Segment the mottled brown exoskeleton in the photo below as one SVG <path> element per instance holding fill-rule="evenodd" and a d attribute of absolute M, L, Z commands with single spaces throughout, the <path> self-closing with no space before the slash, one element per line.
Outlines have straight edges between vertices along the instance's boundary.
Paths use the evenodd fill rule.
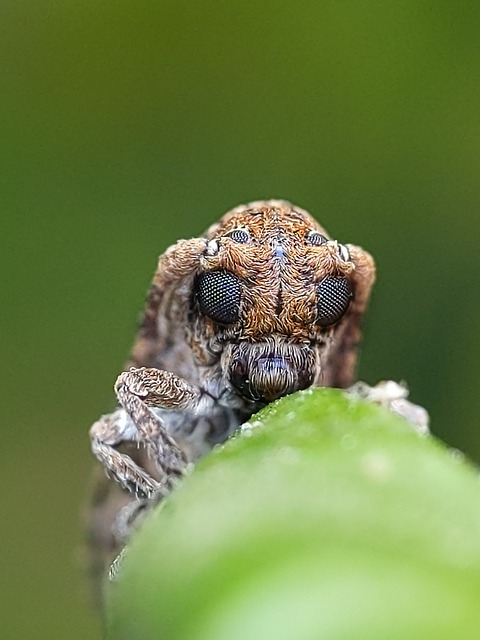
<path fill-rule="evenodd" d="M 358 246 L 338 244 L 307 212 L 284 201 L 269 200 L 237 207 L 211 226 L 204 237 L 178 241 L 160 257 L 128 368 L 116 381 L 115 388 L 120 408 L 96 422 L 90 430 L 93 452 L 113 480 L 98 485 L 91 529 L 93 545 L 102 559 L 117 552 L 127 537 L 139 507 L 156 503 L 170 491 L 192 462 L 226 439 L 256 411 L 277 398 L 311 386 L 349 387 L 353 380 L 357 348 L 361 335 L 361 322 L 375 277 L 374 261 L 369 254 Z"/>

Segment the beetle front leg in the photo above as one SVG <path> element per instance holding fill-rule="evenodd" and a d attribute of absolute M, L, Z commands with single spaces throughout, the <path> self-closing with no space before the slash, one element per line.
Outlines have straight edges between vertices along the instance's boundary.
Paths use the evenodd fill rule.
<path fill-rule="evenodd" d="M 187 457 L 164 427 L 161 420 L 149 407 L 157 407 L 163 409 L 180 411 L 200 415 L 213 403 L 213 399 L 183 379 L 169 372 L 153 368 L 133 368 L 123 373 L 118 377 L 115 387 L 118 400 L 132 420 L 137 430 L 137 440 L 146 446 L 150 456 L 167 479 L 183 475 L 187 467 Z"/>
<path fill-rule="evenodd" d="M 139 368 L 123 372 L 116 381 L 115 390 L 122 409 L 104 416 L 91 427 L 90 434 L 93 453 L 108 472 L 124 488 L 141 500 L 154 500 L 167 494 L 179 477 L 183 476 L 188 466 L 188 462 L 184 453 L 166 430 L 160 418 L 153 413 L 149 407 L 154 407 L 198 413 L 204 412 L 213 401 L 210 397 L 203 394 L 198 389 L 177 376 L 168 372 L 156 369 Z M 146 471 L 135 463 L 127 454 L 121 452 L 116 448 L 123 442 L 135 442 L 144 447 L 153 461 L 160 475 L 160 481 L 156 480 Z"/>
<path fill-rule="evenodd" d="M 139 499 L 152 498 L 160 488 L 161 484 L 138 466 L 129 456 L 118 451 L 115 447 L 125 441 L 136 441 L 136 430 L 123 409 L 119 409 L 113 413 L 101 417 L 99 421 L 93 424 L 90 430 L 91 445 L 93 453 L 102 464 L 108 473 L 125 489 L 134 494 Z"/>

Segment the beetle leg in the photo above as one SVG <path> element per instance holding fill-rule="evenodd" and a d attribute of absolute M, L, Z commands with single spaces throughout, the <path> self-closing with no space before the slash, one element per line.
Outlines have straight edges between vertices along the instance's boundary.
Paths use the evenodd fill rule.
<path fill-rule="evenodd" d="M 118 512 L 113 525 L 113 533 L 117 541 L 123 544 L 127 542 L 131 535 L 132 531 L 148 510 L 150 504 L 150 500 L 135 500 L 126 505 Z"/>
<path fill-rule="evenodd" d="M 187 458 L 175 441 L 168 433 L 161 420 L 149 407 L 157 407 L 170 410 L 197 412 L 201 413 L 214 400 L 200 392 L 199 388 L 192 385 L 172 373 L 152 368 L 133 368 L 119 376 L 115 385 L 115 391 L 120 404 L 131 418 L 136 430 L 136 440 L 145 445 L 150 455 L 169 484 L 176 478 L 184 474 L 187 467 Z"/>
<path fill-rule="evenodd" d="M 112 477 L 125 489 L 134 494 L 139 498 L 152 498 L 161 484 L 141 468 L 127 455 L 118 451 L 115 447 L 125 441 L 134 441 L 138 439 L 135 427 L 128 418 L 124 410 L 120 409 L 111 414 L 105 415 L 90 428 L 90 435 L 93 453 Z"/>
<path fill-rule="evenodd" d="M 415 430 L 422 435 L 429 435 L 429 416 L 427 411 L 422 407 L 413 403 L 407 399 L 409 394 L 407 387 L 394 381 L 389 380 L 380 382 L 374 387 L 369 386 L 366 382 L 359 381 L 346 390 L 349 394 L 375 403 L 385 407 L 390 411 L 400 416 L 410 423 Z"/>

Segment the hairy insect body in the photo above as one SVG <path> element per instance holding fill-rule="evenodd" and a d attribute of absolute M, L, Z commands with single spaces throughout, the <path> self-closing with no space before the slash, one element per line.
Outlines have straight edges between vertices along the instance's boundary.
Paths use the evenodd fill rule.
<path fill-rule="evenodd" d="M 137 509 L 156 502 L 167 494 L 192 462 L 226 439 L 256 411 L 277 398 L 311 386 L 347 387 L 353 380 L 357 348 L 361 335 L 360 325 L 375 277 L 374 259 L 361 248 L 332 241 L 324 230 L 307 212 L 282 200 L 254 202 L 230 211 L 201 238 L 178 241 L 160 257 L 127 370 L 118 377 L 115 387 L 120 409 L 96 422 L 91 429 L 92 450 L 115 483 L 98 485 L 91 529 L 92 542 L 102 562 L 108 554 L 115 553 L 128 536 Z"/>

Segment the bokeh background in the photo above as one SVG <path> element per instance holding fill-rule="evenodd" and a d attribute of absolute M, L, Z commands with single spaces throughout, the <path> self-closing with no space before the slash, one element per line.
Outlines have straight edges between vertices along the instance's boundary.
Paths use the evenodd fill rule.
<path fill-rule="evenodd" d="M 368 316 L 359 375 L 372 383 L 382 378 L 407 379 L 413 399 L 430 409 L 433 433 L 480 462 L 479 393 L 480 306 L 477 270 L 480 221 L 480 4 L 472 1 L 253 1 L 248 0 L 72 2 L 3 0 L 0 6 L 0 172 L 2 292 L 2 410 L 0 619 L 3 638 L 100 638 L 100 628 L 91 609 L 82 567 L 80 514 L 93 464 L 88 441 L 89 424 L 113 406 L 112 384 L 126 356 L 157 255 L 178 238 L 197 235 L 229 207 L 253 199 L 282 196 L 308 209 L 341 241 L 361 244 L 377 258 L 378 281 Z"/>

